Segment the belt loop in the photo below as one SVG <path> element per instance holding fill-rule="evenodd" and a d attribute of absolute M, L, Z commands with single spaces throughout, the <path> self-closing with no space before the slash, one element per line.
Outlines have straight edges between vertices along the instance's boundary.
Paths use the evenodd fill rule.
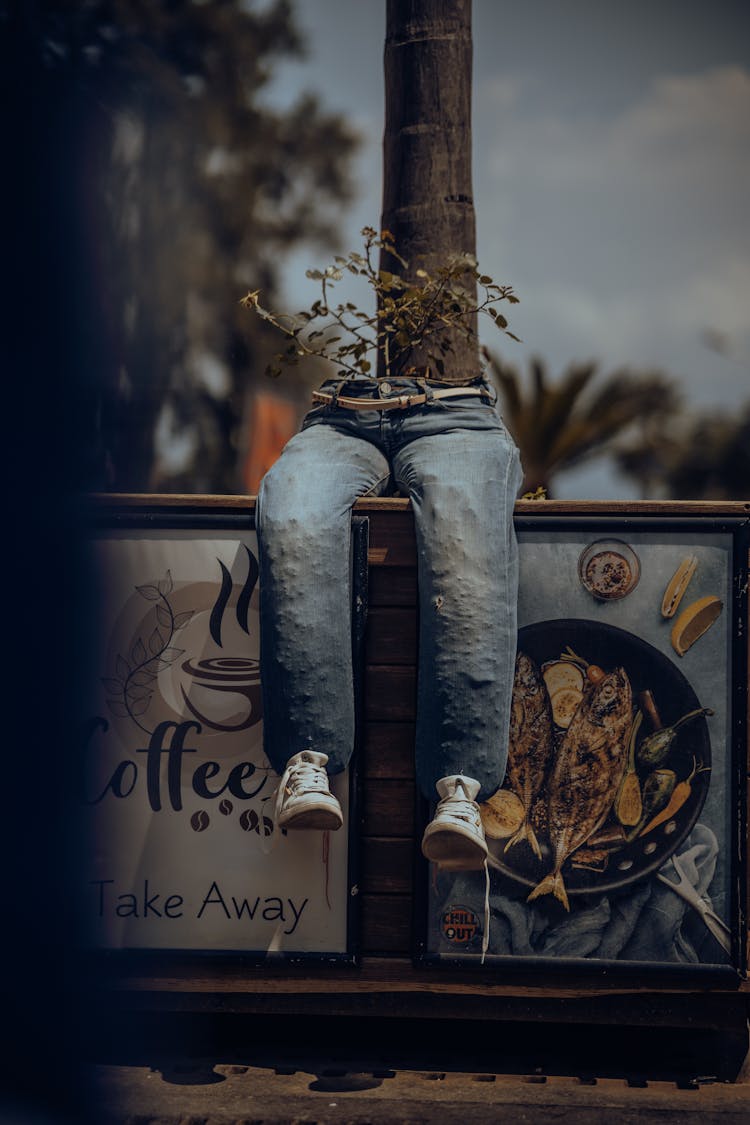
<path fill-rule="evenodd" d="M 422 389 L 425 395 L 426 400 L 425 405 L 429 406 L 434 404 L 434 391 L 428 379 L 420 376 L 416 381 L 417 383 Z"/>
<path fill-rule="evenodd" d="M 327 406 L 327 411 L 331 412 L 337 408 L 339 396 L 349 380 L 343 379 L 338 382 L 331 392 L 331 399 Z"/>

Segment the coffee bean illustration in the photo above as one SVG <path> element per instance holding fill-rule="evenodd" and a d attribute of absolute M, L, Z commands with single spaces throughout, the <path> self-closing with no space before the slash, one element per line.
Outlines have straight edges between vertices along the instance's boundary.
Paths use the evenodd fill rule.
<path fill-rule="evenodd" d="M 204 810 L 198 810 L 192 815 L 190 823 L 194 831 L 198 832 L 202 832 L 209 826 L 210 820 L 208 813 Z"/>
<path fill-rule="evenodd" d="M 231 800 L 225 798 L 220 801 L 219 806 L 219 812 L 224 815 L 230 815 L 233 810 L 233 804 Z"/>
<path fill-rule="evenodd" d="M 245 809 L 240 818 L 240 825 L 243 830 L 248 831 L 257 831 L 259 822 L 258 814 L 252 809 Z"/>

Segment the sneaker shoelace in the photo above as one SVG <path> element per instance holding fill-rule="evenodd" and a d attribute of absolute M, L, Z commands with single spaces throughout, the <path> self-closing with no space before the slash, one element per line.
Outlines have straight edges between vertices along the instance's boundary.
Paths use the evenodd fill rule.
<path fill-rule="evenodd" d="M 485 856 L 484 863 L 485 884 L 484 905 L 484 921 L 482 941 L 481 960 L 481 964 L 484 964 L 489 944 L 490 930 L 490 902 L 489 898 L 490 888 L 490 882 L 489 867 L 487 858 Z"/>
<path fill-rule="evenodd" d="M 478 807 L 475 801 L 467 796 L 464 790 L 464 797 L 460 796 L 456 793 L 440 802 L 439 809 L 458 820 L 468 823 L 477 828 L 481 831 L 481 818 Z M 484 922 L 482 938 L 481 962 L 483 966 L 489 945 L 490 929 L 490 879 L 488 859 L 485 855 L 483 866 L 485 879 L 484 898 Z"/>
<path fill-rule="evenodd" d="M 329 787 L 327 774 L 323 767 L 313 762 L 303 759 L 287 766 L 280 780 L 276 790 L 273 817 L 274 827 L 277 823 L 286 792 L 295 795 L 302 792 L 329 792 Z"/>
<path fill-rule="evenodd" d="M 455 794 L 442 800 L 439 804 L 437 814 L 445 813 L 451 817 L 469 824 L 477 828 L 481 826 L 481 821 L 476 802 L 467 796 L 460 796 Z"/>
<path fill-rule="evenodd" d="M 288 764 L 271 797 L 273 808 L 272 814 L 273 830 L 269 839 L 261 834 L 261 850 L 266 855 L 270 855 L 274 848 L 278 838 L 278 820 L 285 796 L 288 792 L 295 795 L 300 792 L 330 792 L 327 772 L 323 767 L 313 762 L 302 759 L 298 761 Z"/>

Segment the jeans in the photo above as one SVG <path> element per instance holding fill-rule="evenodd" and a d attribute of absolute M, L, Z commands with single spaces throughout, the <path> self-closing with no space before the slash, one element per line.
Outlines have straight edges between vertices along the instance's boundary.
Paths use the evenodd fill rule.
<path fill-rule="evenodd" d="M 518 554 L 513 525 L 513 506 L 522 478 L 519 454 L 496 409 L 494 389 L 479 381 L 493 398 L 458 396 L 404 409 L 354 411 L 328 404 L 312 409 L 260 486 L 256 519 L 260 550 L 261 650 L 265 753 L 280 774 L 291 756 L 307 748 L 327 753 L 329 774 L 347 767 L 354 746 L 354 711 L 349 583 L 351 506 L 358 497 L 382 494 L 391 481 L 412 500 L 417 544 L 419 604 L 419 640 L 415 771 L 418 785 L 428 799 L 434 799 L 437 779 L 459 773 L 481 782 L 480 801 L 491 795 L 502 782 L 505 768 L 515 652 Z M 321 390 L 368 398 L 428 392 L 446 384 L 399 377 L 384 385 L 366 377 L 344 382 L 329 380 Z"/>

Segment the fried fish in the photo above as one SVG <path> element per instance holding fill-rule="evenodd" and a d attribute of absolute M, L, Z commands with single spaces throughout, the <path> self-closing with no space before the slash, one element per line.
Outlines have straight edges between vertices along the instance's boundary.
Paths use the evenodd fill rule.
<path fill-rule="evenodd" d="M 627 742 L 632 719 L 632 694 L 629 679 L 624 669 L 620 667 L 609 673 L 597 684 L 588 688 L 561 744 L 548 787 L 549 835 L 553 849 L 554 867 L 528 895 L 528 902 L 551 893 L 569 910 L 569 902 L 561 870 L 567 858 L 602 826 L 611 807 L 627 765 Z"/>
<path fill-rule="evenodd" d="M 535 664 L 528 655 L 519 651 L 516 658 L 511 712 L 507 772 L 507 784 L 523 803 L 525 816 L 520 828 L 507 842 L 505 851 L 525 839 L 538 858 L 542 857 L 540 846 L 529 820 L 533 804 L 542 789 L 552 754 L 553 744 L 551 704 L 545 684 Z"/>

